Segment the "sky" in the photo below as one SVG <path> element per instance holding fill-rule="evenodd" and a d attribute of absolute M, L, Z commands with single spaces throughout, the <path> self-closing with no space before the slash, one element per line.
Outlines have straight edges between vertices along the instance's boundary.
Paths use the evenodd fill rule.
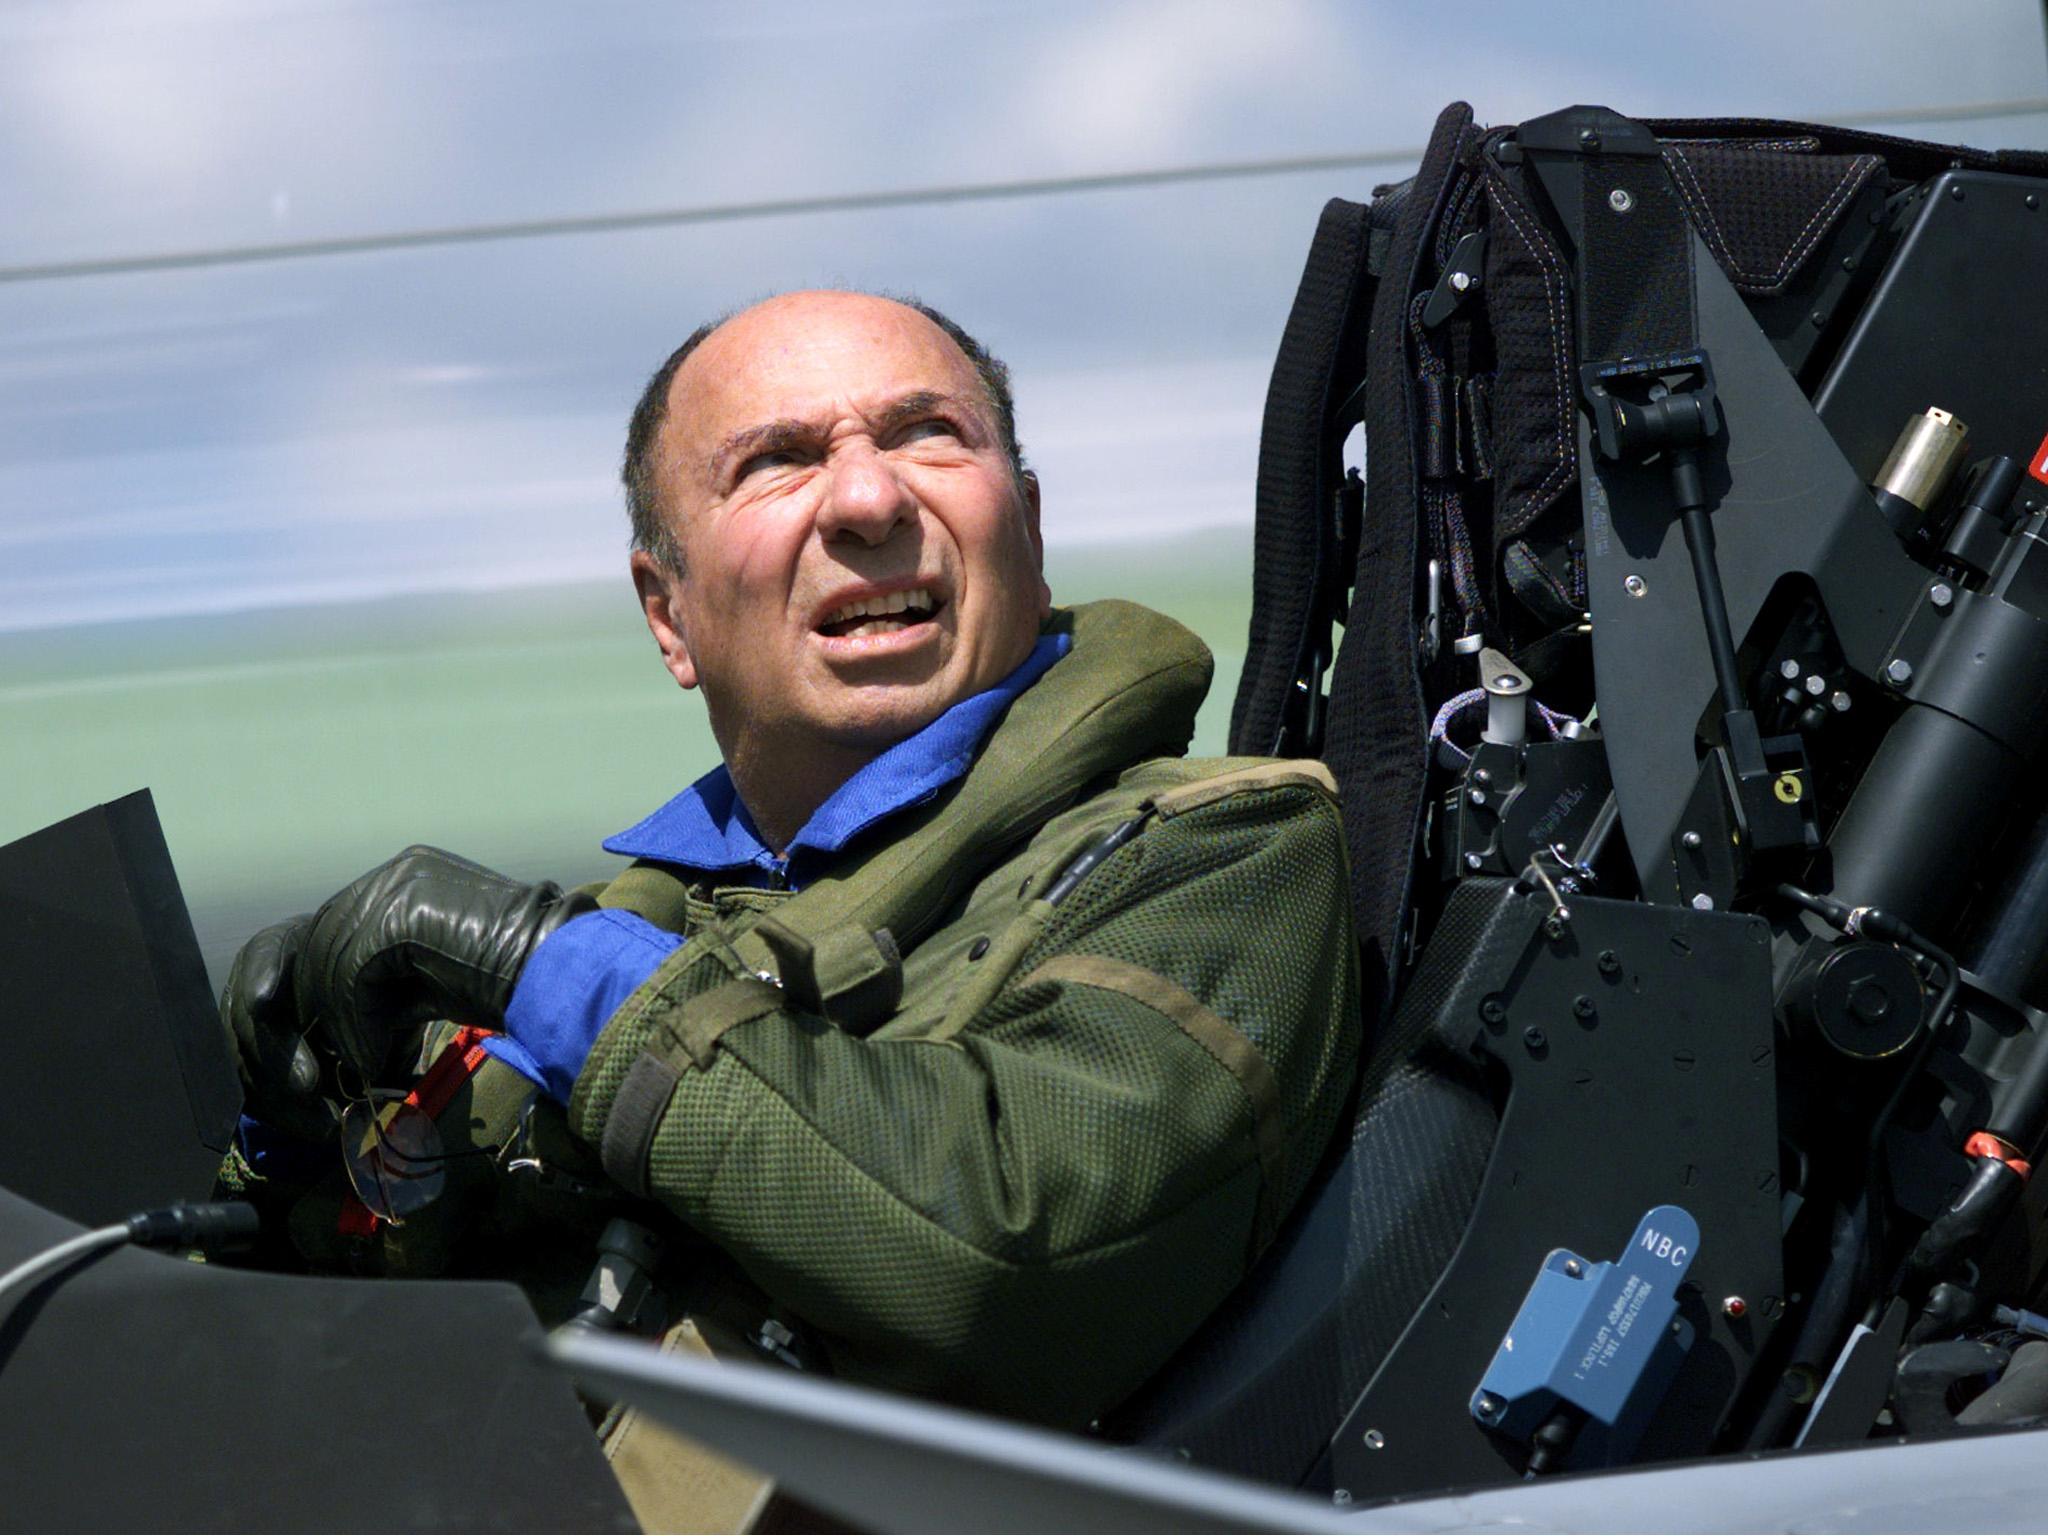
<path fill-rule="evenodd" d="M 624 420 L 647 373 L 700 319 L 777 288 L 834 283 L 915 292 L 949 311 L 1012 363 L 1024 442 L 1044 481 L 1049 544 L 1169 540 L 1185 529 L 1248 525 L 1265 379 L 1320 203 L 1404 174 L 1445 102 L 1468 98 L 1483 121 L 1508 122 L 1583 100 L 1641 115 L 1746 114 L 1843 121 L 1988 144 L 2048 147 L 2048 49 L 2036 0 L 1986 0 L 1929 11 L 1901 0 L 1612 7 L 1194 0 L 670 4 L 641 0 L 0 0 L 0 619 L 0 630 L 29 630 L 453 589 L 484 591 L 618 576 L 625 539 L 615 473 Z M 1334 157 L 1350 166 L 1058 190 L 1011 184 Z M 908 203 L 806 209 L 788 204 L 901 192 Z M 493 236 L 502 226 L 593 219 L 605 227 Z"/>

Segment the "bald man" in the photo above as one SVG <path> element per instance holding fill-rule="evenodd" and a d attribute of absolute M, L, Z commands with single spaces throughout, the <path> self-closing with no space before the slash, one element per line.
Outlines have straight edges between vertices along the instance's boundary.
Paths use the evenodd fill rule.
<path fill-rule="evenodd" d="M 336 1074 L 386 1082 L 418 1068 L 423 1021 L 455 1018 L 477 1027 L 432 1068 L 533 1098 L 618 1196 L 655 1202 L 727 1256 L 846 1376 L 1061 1425 L 1083 1424 L 1140 1385 L 1244 1276 L 1311 1175 L 1351 1084 L 1359 1043 L 1357 971 L 1337 810 L 1320 764 L 1183 758 L 1212 666 L 1200 641 L 1172 621 L 1127 603 L 1056 609 L 1043 577 L 1039 485 L 1019 450 L 1007 370 L 968 334 L 930 307 L 857 293 L 784 294 L 700 329 L 655 372 L 630 426 L 624 473 L 635 538 L 630 569 L 650 633 L 679 686 L 702 693 L 724 762 L 605 847 L 633 861 L 612 883 L 576 893 L 516 883 L 431 849 L 410 849 L 321 908 L 252 939 L 222 996 L 256 1116 L 317 1134 L 333 1122 Z M 343 1137 L 368 1236 L 410 1198 L 388 1108 Z"/>

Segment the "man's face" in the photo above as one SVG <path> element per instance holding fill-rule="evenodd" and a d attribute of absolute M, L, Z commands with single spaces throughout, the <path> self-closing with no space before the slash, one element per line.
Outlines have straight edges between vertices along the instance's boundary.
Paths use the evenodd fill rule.
<path fill-rule="evenodd" d="M 773 754 L 819 748 L 871 753 L 909 736 L 958 701 L 997 683 L 1027 656 L 1051 601 L 1043 580 L 1035 481 L 1018 486 L 977 373 L 958 347 L 925 316 L 892 301 L 840 293 L 798 293 L 771 300 L 732 319 L 707 338 L 676 373 L 658 451 L 663 505 L 683 560 L 680 576 L 636 555 L 636 579 L 671 671 L 684 687 L 702 687 L 727 762 L 774 772 Z"/>

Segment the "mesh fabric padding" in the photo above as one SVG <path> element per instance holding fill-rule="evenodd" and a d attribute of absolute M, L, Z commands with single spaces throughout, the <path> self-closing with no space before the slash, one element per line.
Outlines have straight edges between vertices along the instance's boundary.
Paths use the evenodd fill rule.
<path fill-rule="evenodd" d="M 1496 543 L 1515 538 L 1576 485 L 1576 354 L 1566 262 L 1513 178 L 1489 156 L 1483 161 L 1490 231 L 1484 297 L 1497 360 L 1492 412 Z"/>
<path fill-rule="evenodd" d="M 1673 185 L 1695 227 L 1735 287 L 1746 294 L 1769 295 L 1783 290 L 1867 182 L 1884 171 L 1884 162 L 1874 154 L 1821 156 L 1752 146 L 1674 142 L 1665 147 L 1664 159 Z"/>

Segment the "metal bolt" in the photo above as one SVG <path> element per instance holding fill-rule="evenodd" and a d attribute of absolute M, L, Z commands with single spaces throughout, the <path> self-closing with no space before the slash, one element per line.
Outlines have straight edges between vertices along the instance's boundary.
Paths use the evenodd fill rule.
<path fill-rule="evenodd" d="M 1601 974 L 1611 977 L 1620 973 L 1621 965 L 1618 955 L 1613 950 L 1603 950 L 1598 957 L 1598 968 Z"/>
<path fill-rule="evenodd" d="M 1596 1008 L 1594 1001 L 1590 996 L 1582 994 L 1574 998 L 1573 1011 L 1576 1018 L 1583 1020 L 1589 1020 L 1595 1016 Z"/>
<path fill-rule="evenodd" d="M 1722 1304 L 1723 1315 L 1732 1320 L 1737 1320 L 1746 1315 L 1748 1309 L 1746 1301 L 1740 1296 L 1732 1295 L 1725 1298 Z"/>
<path fill-rule="evenodd" d="M 1505 1021 L 1506 1012 L 1500 998 L 1490 995 L 1482 1000 L 1479 1010 L 1482 1020 L 1489 1024 L 1499 1024 Z"/>
<path fill-rule="evenodd" d="M 1482 785 L 1490 784 L 1491 780 L 1490 771 L 1483 767 L 1474 769 L 1472 776 L 1474 781 Z"/>
<path fill-rule="evenodd" d="M 1527 1048 L 1533 1052 L 1542 1050 L 1547 1043 L 1547 1037 L 1543 1030 L 1535 1026 L 1530 1026 L 1525 1029 L 1523 1037 Z"/>
<path fill-rule="evenodd" d="M 1569 908 L 1559 907 L 1543 919 L 1543 928 L 1549 938 L 1556 940 L 1564 936 L 1570 916 Z"/>
<path fill-rule="evenodd" d="M 1332 1494 L 1332 1500 L 1335 1505 L 1342 1506 L 1350 1504 L 1353 1496 L 1348 1489 L 1340 1488 L 1334 1488 Z"/>
<path fill-rule="evenodd" d="M 1697 831 L 1688 830 L 1682 834 L 1681 843 L 1686 849 L 1698 849 L 1702 843 L 1702 838 Z"/>
<path fill-rule="evenodd" d="M 1965 189 L 1959 184 L 1950 184 L 1949 193 L 1952 200 L 1959 201 L 1963 200 L 1965 196 Z"/>
<path fill-rule="evenodd" d="M 1484 790 L 1474 785 L 1468 792 L 1468 797 L 1471 803 L 1476 806 L 1484 806 L 1488 801 Z"/>
<path fill-rule="evenodd" d="M 1610 206 L 1617 214 L 1628 214 L 1634 206 L 1634 199 L 1626 189 L 1617 187 L 1609 193 L 1608 200 Z"/>
<path fill-rule="evenodd" d="M 1692 897 L 1691 904 L 1694 909 L 1701 911 L 1709 911 L 1714 910 L 1715 904 L 1713 897 L 1707 892 L 1701 892 Z"/>
<path fill-rule="evenodd" d="M 1837 712 L 1846 712 L 1851 708 L 1852 698 L 1845 690 L 1837 690 L 1831 694 L 1829 702 L 1832 709 Z"/>
<path fill-rule="evenodd" d="M 1628 595 L 1634 598 L 1640 598 L 1646 595 L 1647 585 L 1639 575 L 1631 574 L 1625 577 L 1623 585 Z"/>
<path fill-rule="evenodd" d="M 1937 582 L 1929 590 L 1929 601 L 1937 610 L 1946 610 L 1954 600 L 1954 591 L 1947 583 Z"/>
<path fill-rule="evenodd" d="M 1564 1273 L 1569 1277 L 1578 1278 L 1583 1274 L 1583 1266 L 1579 1260 L 1567 1258 L 1563 1266 Z"/>
<path fill-rule="evenodd" d="M 1808 675 L 1805 680 L 1804 686 L 1808 694 L 1818 698 L 1827 691 L 1826 679 L 1817 673 Z"/>
<path fill-rule="evenodd" d="M 1817 329 L 1824 328 L 1827 318 L 1823 311 L 1817 310 L 1810 314 L 1810 323 Z"/>
<path fill-rule="evenodd" d="M 1853 272 L 1856 267 L 1856 261 L 1854 256 L 1846 256 L 1842 258 L 1841 265 L 1842 270 L 1846 272 Z"/>
<path fill-rule="evenodd" d="M 1384 1435 L 1377 1428 L 1367 1429 L 1364 1435 L 1364 1442 L 1369 1449 L 1376 1450 L 1383 1449 L 1386 1443 Z"/>
<path fill-rule="evenodd" d="M 1578 141 L 1582 149 L 1591 151 L 1598 150 L 1601 146 L 1601 138 L 1597 131 L 1589 127 L 1580 129 L 1578 136 Z"/>
<path fill-rule="evenodd" d="M 1788 657 L 1782 661 L 1779 668 L 1781 676 L 1788 681 L 1797 679 L 1803 670 L 1801 662 L 1796 658 Z"/>
<path fill-rule="evenodd" d="M 1885 678 L 1894 685 L 1903 686 L 1909 682 L 1913 674 L 1913 669 L 1910 663 L 1903 658 L 1897 658 L 1886 665 Z"/>
<path fill-rule="evenodd" d="M 1474 850 L 1465 854 L 1463 860 L 1465 867 L 1470 870 L 1476 871 L 1482 868 L 1484 864 L 1484 859 L 1482 855 Z"/>
<path fill-rule="evenodd" d="M 1500 1399 L 1489 1393 L 1481 1393 L 1475 1401 L 1474 1406 L 1480 1415 L 1490 1418 L 1499 1415 L 1504 1405 Z"/>
<path fill-rule="evenodd" d="M 1461 270 L 1452 272 L 1449 279 L 1449 285 L 1455 291 L 1461 293 L 1466 292 L 1472 285 L 1472 276 L 1468 273 Z"/>

